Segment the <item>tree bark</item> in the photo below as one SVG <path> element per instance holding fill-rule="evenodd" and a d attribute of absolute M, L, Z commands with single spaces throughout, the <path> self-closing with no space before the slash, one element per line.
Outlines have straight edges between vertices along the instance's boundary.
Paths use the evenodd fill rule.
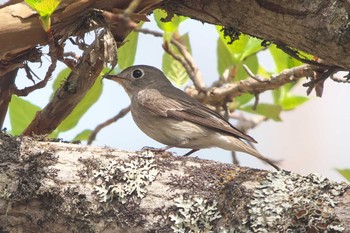
<path fill-rule="evenodd" d="M 239 167 L 229 164 L 222 164 L 211 161 L 163 154 L 158 154 L 148 151 L 129 152 L 103 147 L 88 147 L 80 145 L 56 142 L 40 141 L 30 138 L 16 138 L 0 133 L 0 232 L 284 232 L 288 229 L 292 232 L 325 232 L 350 232 L 350 191 L 347 185 L 330 181 L 315 174 L 302 176 L 285 171 L 275 172 Z"/>
<path fill-rule="evenodd" d="M 349 5 L 348 1 L 330 0 L 305 1 L 271 0 L 225 1 L 187 0 L 166 1 L 155 0 L 142 1 L 135 12 L 150 14 L 154 8 L 159 7 L 163 8 L 171 14 L 179 14 L 212 24 L 222 25 L 241 32 L 274 42 L 280 45 L 285 45 L 305 51 L 322 59 L 324 63 L 341 67 L 345 69 L 350 69 L 350 60 L 349 56 L 350 48 Z M 11 4 L 18 1 L 11 1 L 0 10 L 0 14 L 3 19 L 0 23 L 0 38 L 0 59 L 5 61 L 12 60 L 18 55 L 38 44 L 47 44 L 46 36 L 42 29 L 37 17 L 28 6 L 23 3 Z M 101 9 L 109 11 L 127 8 L 131 1 L 83 0 L 75 1 L 63 0 L 59 8 L 53 15 L 53 26 L 56 38 L 61 39 L 65 34 L 66 29 L 88 16 L 92 9 Z M 113 25 L 116 39 L 121 42 L 129 31 L 122 23 Z"/>

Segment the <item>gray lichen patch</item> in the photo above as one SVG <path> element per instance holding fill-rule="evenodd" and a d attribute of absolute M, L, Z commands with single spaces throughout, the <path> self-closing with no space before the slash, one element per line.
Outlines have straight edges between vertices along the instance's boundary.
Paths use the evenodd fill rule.
<path fill-rule="evenodd" d="M 115 200 L 122 203 L 126 203 L 131 197 L 138 199 L 142 199 L 147 194 L 147 185 L 151 184 L 155 179 L 159 172 L 155 160 L 153 153 L 150 151 L 145 151 L 127 161 L 117 160 L 112 160 L 106 165 L 101 166 L 99 169 L 93 172 L 96 184 L 95 183 L 94 189 L 100 202 L 111 202 Z"/>
<path fill-rule="evenodd" d="M 245 220 L 245 222 L 253 232 L 343 232 L 344 228 L 337 217 L 334 213 L 334 207 L 337 203 L 335 202 L 334 197 L 340 195 L 346 190 L 347 186 L 343 184 L 332 182 L 327 179 L 315 174 L 307 176 L 303 176 L 292 173 L 288 174 L 282 170 L 281 172 L 269 173 L 263 181 L 256 188 L 248 205 L 249 216 Z"/>
<path fill-rule="evenodd" d="M 175 233 L 182 233 L 186 232 L 190 233 L 201 232 L 214 232 L 213 229 L 217 220 L 221 218 L 221 215 L 217 207 L 217 203 L 215 200 L 209 201 L 201 197 L 195 197 L 189 196 L 187 197 L 181 196 L 174 199 L 175 203 L 175 209 L 173 213 L 169 215 L 170 219 L 172 223 L 171 228 Z"/>
<path fill-rule="evenodd" d="M 1 153 L 0 159 L 0 163 L 5 162 L 19 162 L 20 160 L 20 138 L 16 137 L 12 137 L 9 135 L 5 133 L 0 130 L 0 155 Z"/>

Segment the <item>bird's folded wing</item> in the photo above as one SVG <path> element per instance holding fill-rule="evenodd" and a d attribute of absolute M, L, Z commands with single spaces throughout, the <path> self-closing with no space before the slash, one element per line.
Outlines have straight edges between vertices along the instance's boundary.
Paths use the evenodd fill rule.
<path fill-rule="evenodd" d="M 256 143 L 254 139 L 248 135 L 245 134 L 236 128 L 227 121 L 218 113 L 210 109 L 204 105 L 197 101 L 193 99 L 183 92 L 179 90 L 179 91 L 175 93 L 177 98 L 175 99 L 166 92 L 159 93 L 159 92 L 154 90 L 151 94 L 150 92 L 153 90 L 145 90 L 139 93 L 140 104 L 147 108 L 152 112 L 157 115 L 167 117 L 171 117 L 178 120 L 185 120 L 207 127 L 219 130 L 227 133 L 235 137 L 244 139 L 248 141 Z"/>

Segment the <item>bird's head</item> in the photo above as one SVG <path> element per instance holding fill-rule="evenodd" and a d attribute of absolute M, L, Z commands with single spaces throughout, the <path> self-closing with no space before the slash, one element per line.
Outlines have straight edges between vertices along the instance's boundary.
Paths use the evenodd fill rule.
<path fill-rule="evenodd" d="M 169 80 L 165 77 L 164 73 L 158 69 L 154 67 L 145 65 L 138 65 L 132 66 L 127 68 L 120 73 L 116 75 L 106 75 L 103 77 L 117 82 L 122 85 L 126 92 L 127 92 L 130 98 L 136 93 L 142 90 L 149 88 L 149 89 L 153 88 L 158 89 L 167 86 L 172 85 Z"/>

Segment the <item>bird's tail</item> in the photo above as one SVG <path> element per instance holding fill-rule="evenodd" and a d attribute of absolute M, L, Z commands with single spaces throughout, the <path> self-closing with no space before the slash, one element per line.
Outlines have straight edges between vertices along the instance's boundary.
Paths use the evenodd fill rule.
<path fill-rule="evenodd" d="M 224 140 L 230 143 L 223 143 L 220 147 L 227 150 L 244 152 L 249 154 L 267 163 L 273 167 L 277 170 L 280 170 L 280 168 L 273 162 L 258 152 L 252 147 L 249 145 L 248 145 L 239 139 L 236 138 L 231 136 L 223 136 L 227 140 Z"/>

